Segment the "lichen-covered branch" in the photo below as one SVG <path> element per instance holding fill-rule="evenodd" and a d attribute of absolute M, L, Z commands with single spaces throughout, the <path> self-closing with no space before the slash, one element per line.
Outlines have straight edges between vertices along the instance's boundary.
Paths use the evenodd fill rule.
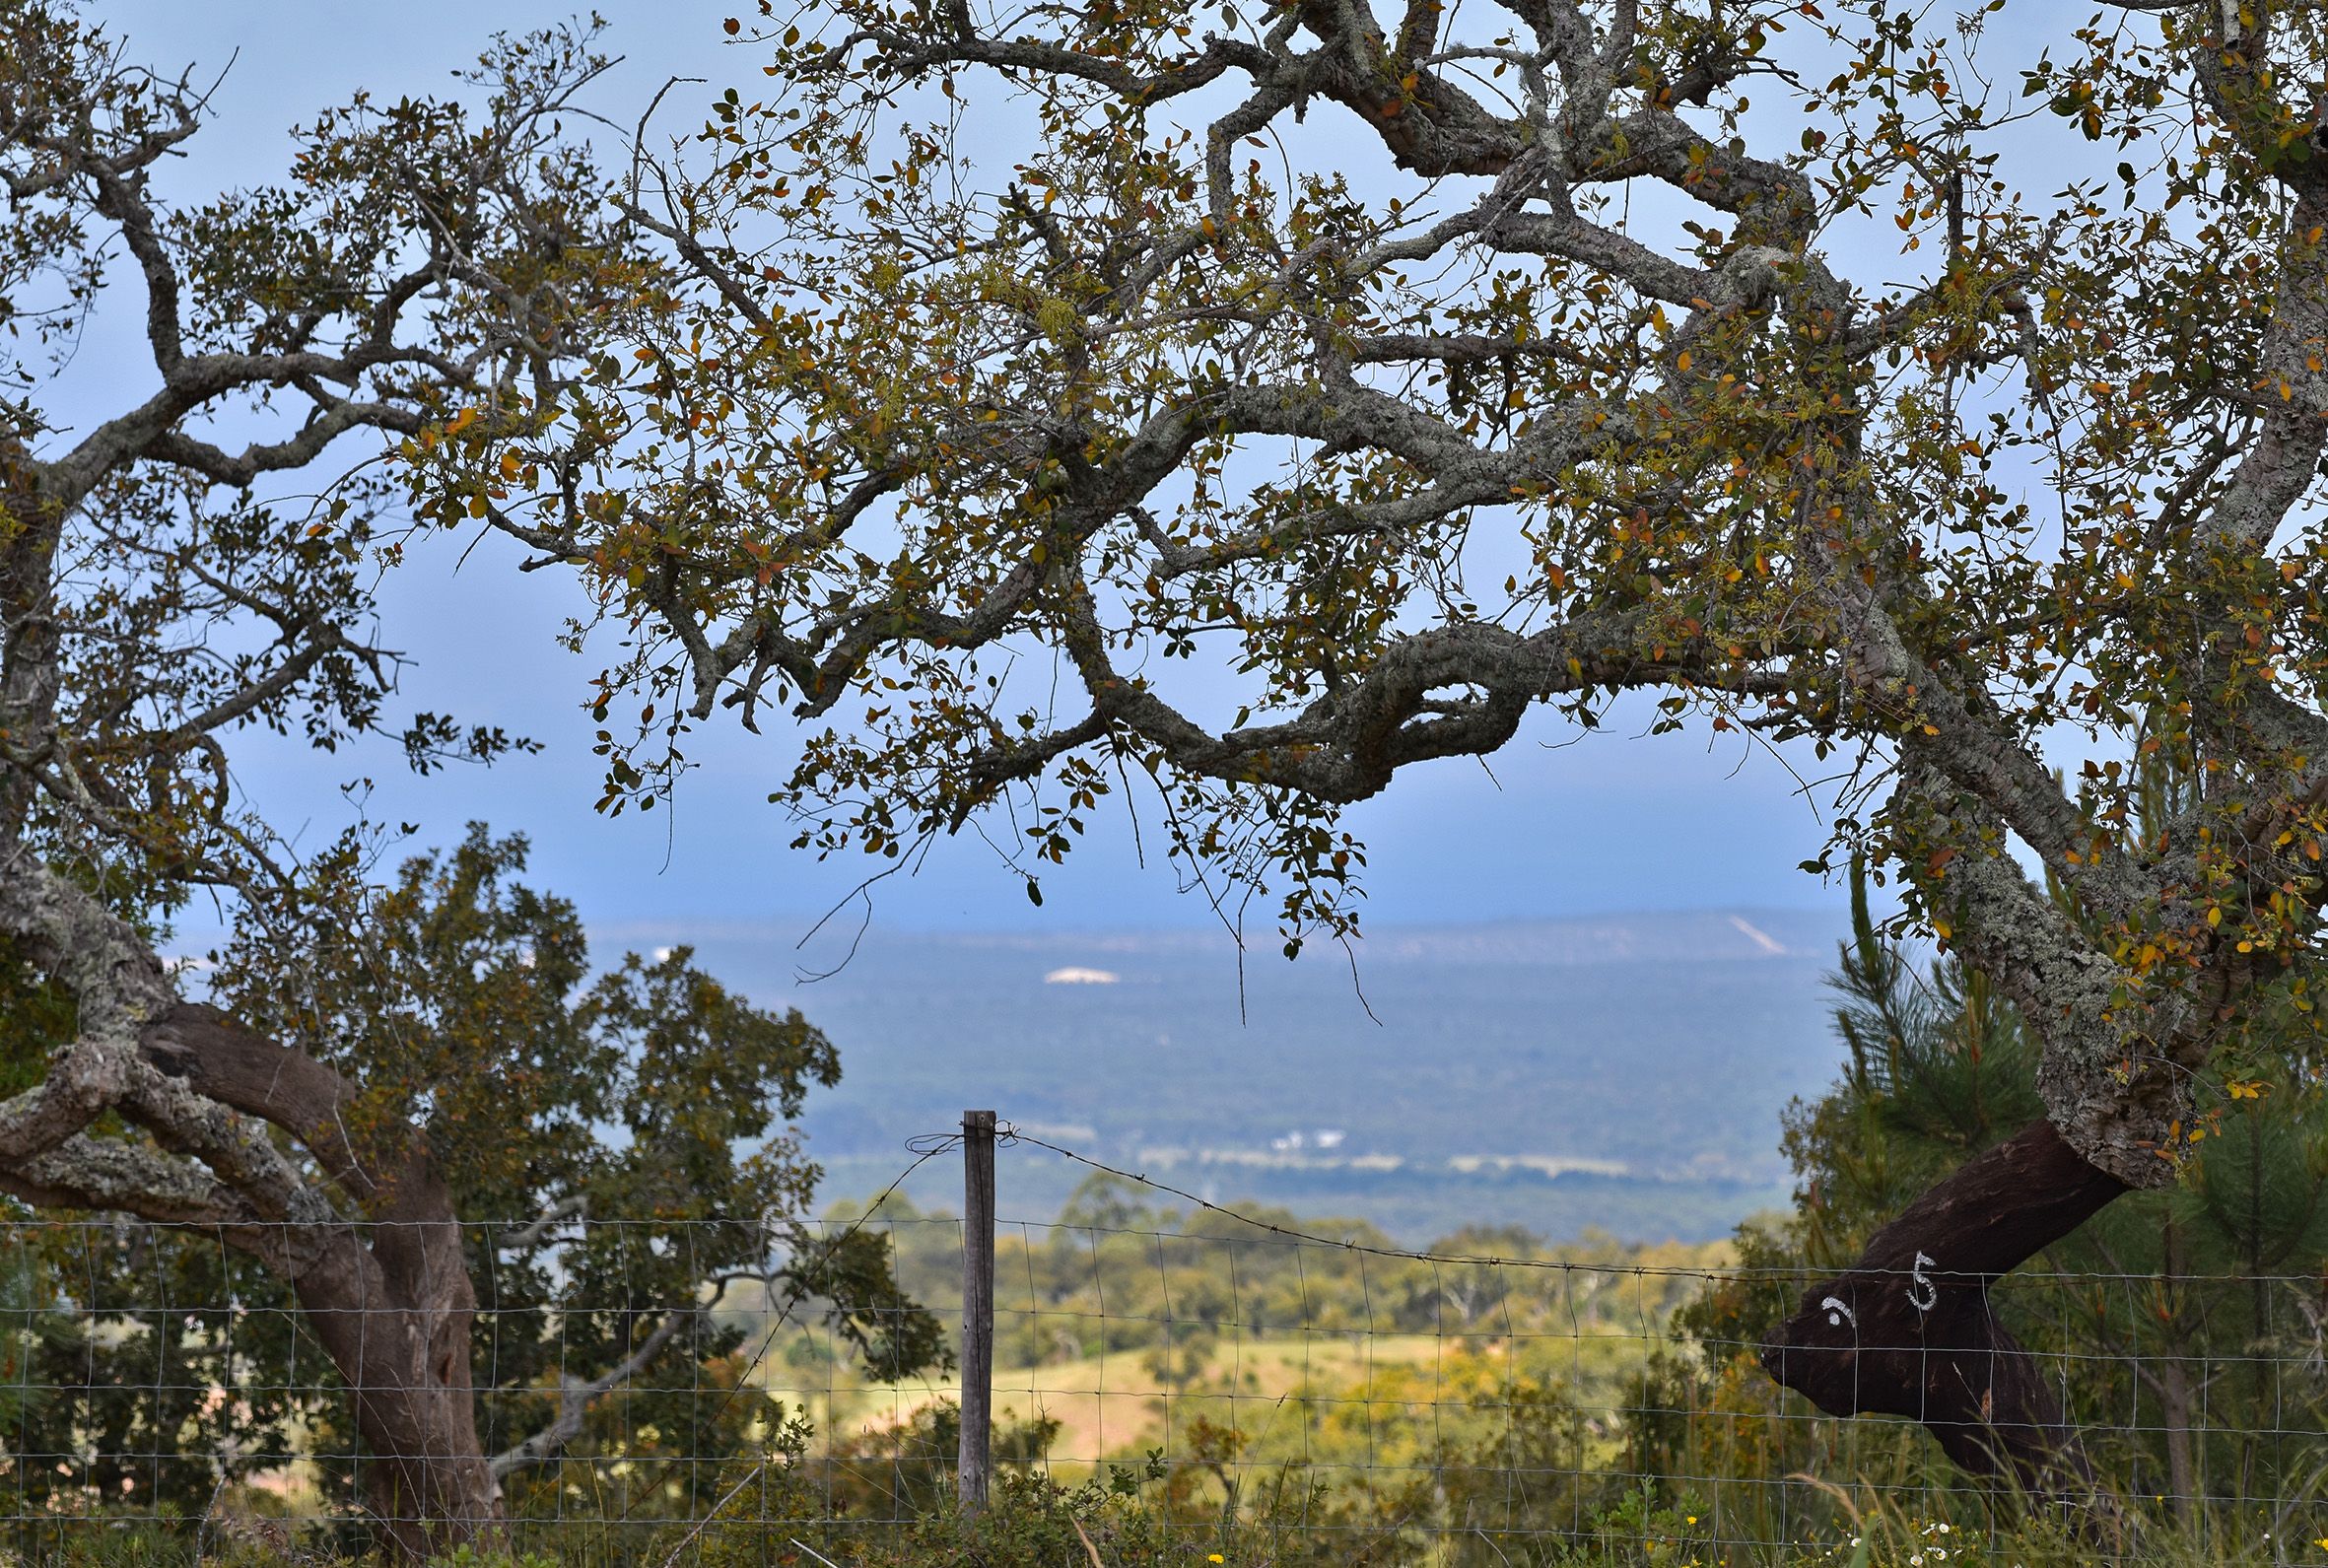
<path fill-rule="evenodd" d="M 1179 852 L 1284 889 L 1285 934 L 1349 929 L 1354 850 L 1334 815 L 1431 759 L 1494 753 L 1546 704 L 1588 726 L 1628 692 L 1656 702 L 1660 727 L 1698 721 L 1825 759 L 1846 837 L 1906 884 L 1911 914 L 1978 955 L 2047 1042 L 2047 1104 L 2078 1153 L 2134 1186 L 2169 1179 L 2188 1081 L 2262 970 L 2308 963 L 2320 940 L 2327 573 L 2311 513 L 2328 427 L 2328 310 L 2315 116 L 2284 84 L 2320 79 L 2322 37 L 2300 7 L 2151 6 L 2113 51 L 2011 61 L 2075 143 L 2160 150 L 2094 175 L 2132 181 L 2126 202 L 2025 200 L 2020 132 L 1977 31 L 1929 37 L 1850 4 L 1818 32 L 1837 54 L 1806 66 L 1797 8 L 1513 4 L 1482 15 L 1321 1 L 1200 19 L 1143 7 L 1030 25 L 993 7 L 839 5 L 822 36 L 764 36 L 781 92 L 719 111 L 708 164 L 643 162 L 628 211 L 663 243 L 657 284 L 622 321 L 635 367 L 557 387 L 560 424 L 413 453 L 415 494 L 447 525 L 475 513 L 582 575 L 632 641 L 599 676 L 600 711 L 640 693 L 649 718 L 604 734 L 609 808 L 670 786 L 672 724 L 782 704 L 818 728 L 783 790 L 809 846 L 891 853 L 1010 800 L 1020 869 L 1066 852 L 1101 796 L 1144 776 L 1161 794 Z M 1034 153 L 980 197 L 948 173 L 965 149 L 894 107 L 915 91 L 967 100 L 1001 79 L 1023 87 Z M 2141 759 L 2205 780 L 2158 843 L 2129 839 Z M 1748 93 L 1807 110 L 1801 146 L 1756 146 Z M 1305 167 L 1270 132 L 1302 119 L 1335 126 L 1338 167 Z M 1870 228 L 1897 237 L 1897 260 L 1848 275 Z M 1180 682 L 1178 659 L 1209 661 L 1216 682 Z"/>

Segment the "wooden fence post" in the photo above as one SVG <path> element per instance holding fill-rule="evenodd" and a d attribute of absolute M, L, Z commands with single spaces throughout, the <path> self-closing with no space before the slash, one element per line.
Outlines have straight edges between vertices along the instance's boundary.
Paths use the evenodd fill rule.
<path fill-rule="evenodd" d="M 959 1503 L 964 1512 L 979 1512 L 987 1504 L 991 1469 L 995 1188 L 995 1112 L 966 1111 L 962 1122 L 965 1183 L 963 1290 L 963 1325 L 961 1346 L 962 1387 L 957 1476 Z"/>

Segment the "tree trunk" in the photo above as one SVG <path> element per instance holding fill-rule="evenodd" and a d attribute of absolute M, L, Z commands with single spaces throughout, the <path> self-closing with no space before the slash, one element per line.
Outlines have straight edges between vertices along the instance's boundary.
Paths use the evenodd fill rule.
<path fill-rule="evenodd" d="M 283 1227 L 258 1249 L 265 1262 L 288 1278 L 318 1338 L 350 1391 L 355 1421 L 367 1451 L 359 1472 L 360 1498 L 398 1555 L 417 1561 L 437 1556 L 502 1524 L 501 1494 L 476 1431 L 470 1355 L 475 1297 L 450 1193 L 430 1159 L 425 1140 L 397 1120 L 348 1114 L 352 1088 L 334 1070 L 254 1033 L 208 1005 L 180 1002 L 147 1028 L 142 1049 L 156 1065 L 216 1100 L 292 1131 L 336 1184 L 359 1200 L 363 1221 Z"/>
<path fill-rule="evenodd" d="M 501 1496 L 476 1431 L 470 1362 L 474 1292 L 461 1261 L 458 1225 L 448 1219 L 382 1226 L 367 1249 L 350 1235 L 293 1277 L 295 1291 L 316 1335 L 350 1390 L 355 1423 L 367 1450 L 358 1475 L 361 1501 L 399 1557 L 426 1561 L 500 1526 Z"/>
<path fill-rule="evenodd" d="M 2181 1260 L 2176 1229 L 2170 1214 L 2162 1232 L 2162 1283 L 2168 1293 L 2160 1314 L 2166 1326 L 2164 1352 L 2157 1380 L 2173 1508 L 2177 1521 L 2188 1525 L 2196 1516 L 2198 1493 L 2192 1443 L 2195 1402 L 2189 1377 L 2189 1347 L 2181 1330 L 2180 1308 Z"/>
<path fill-rule="evenodd" d="M 2194 1398 L 2180 1343 L 2171 1345 L 2158 1379 L 2172 1510 L 2177 1522 L 2187 1526 L 2195 1521 L 2198 1502 L 2197 1478 L 2192 1440 Z"/>
<path fill-rule="evenodd" d="M 1773 1378 L 1831 1415 L 1878 1413 L 1915 1418 L 1930 1430 L 1952 1461 L 1979 1478 L 2007 1477 L 2028 1496 L 2066 1498 L 2090 1492 L 2091 1466 L 2037 1360 L 1995 1320 L 1988 1291 L 1997 1278 L 2074 1229 L 2128 1189 L 2125 1183 L 2083 1158 L 2044 1121 L 1977 1156 L 1934 1187 L 1874 1237 L 1853 1268 L 1807 1291 L 1796 1314 L 1765 1335 L 1759 1357 Z"/>

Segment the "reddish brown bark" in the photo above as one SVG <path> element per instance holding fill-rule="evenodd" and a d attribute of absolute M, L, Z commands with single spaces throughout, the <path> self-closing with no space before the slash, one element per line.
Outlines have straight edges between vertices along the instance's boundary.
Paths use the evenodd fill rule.
<path fill-rule="evenodd" d="M 1874 1237 L 1853 1268 L 1807 1290 L 1796 1314 L 1764 1336 L 1760 1359 L 1773 1378 L 1831 1415 L 1878 1413 L 1915 1418 L 1932 1432 L 1951 1459 L 1977 1477 L 2010 1479 L 2031 1496 L 2059 1496 L 2090 1490 L 2091 1468 L 2040 1363 L 1996 1319 L 1989 1292 L 1997 1278 L 2071 1231 L 2127 1190 L 2126 1184 L 2076 1154 L 2048 1123 L 2040 1123 L 1977 1156 L 1930 1190 Z"/>
<path fill-rule="evenodd" d="M 291 1280 L 309 1325 L 351 1391 L 353 1414 L 366 1451 L 358 1475 L 363 1503 L 398 1553 L 425 1560 L 500 1526 L 500 1497 L 475 1428 L 469 1357 L 474 1295 L 460 1259 L 457 1223 L 415 1220 L 377 1233 L 370 1249 L 345 1236 Z M 381 1261 L 383 1246 L 398 1256 Z"/>
<path fill-rule="evenodd" d="M 476 1301 L 450 1194 L 428 1158 L 425 1142 L 400 1119 L 365 1118 L 347 1081 L 322 1063 L 242 1029 L 214 1008 L 181 1003 L 146 1033 L 148 1058 L 205 1095 L 290 1131 L 362 1209 L 365 1223 L 285 1227 L 265 1260 L 287 1277 L 313 1330 L 351 1392 L 353 1415 L 367 1451 L 359 1472 L 362 1500 L 395 1551 L 414 1561 L 433 1557 L 501 1524 L 500 1496 L 475 1427 L 469 1345 Z"/>

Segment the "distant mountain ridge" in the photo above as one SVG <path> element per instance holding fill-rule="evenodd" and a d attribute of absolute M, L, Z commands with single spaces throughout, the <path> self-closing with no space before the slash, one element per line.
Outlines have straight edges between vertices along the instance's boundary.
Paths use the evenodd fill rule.
<path fill-rule="evenodd" d="M 1355 946 L 1359 962 L 1457 959 L 1475 962 L 1573 963 L 1830 956 L 1844 921 L 1840 912 L 1798 908 L 1632 913 L 1454 923 L 1368 926 Z M 1068 955 L 1078 952 L 1234 958 L 1235 940 L 1217 926 L 1163 929 L 869 930 L 856 945 L 858 955 L 890 946 Z M 590 939 L 600 947 L 693 943 L 788 945 L 799 940 L 810 922 L 629 922 L 591 926 Z M 839 924 L 801 950 L 804 965 L 832 946 L 836 958 L 848 955 L 853 925 Z M 1272 934 L 1266 930 L 1247 934 L 1248 962 L 1281 963 Z M 1312 958 L 1330 952 L 1336 967 L 1345 963 L 1336 948 L 1313 945 Z"/>
<path fill-rule="evenodd" d="M 1560 964 L 1750 960 L 1810 956 L 1832 947 L 1834 921 L 1827 915 L 1797 911 L 1752 911 L 1622 916 L 1424 927 L 1391 927 L 1363 941 L 1359 956 L 1363 960 Z"/>
<path fill-rule="evenodd" d="M 849 950 L 797 952 L 783 925 L 643 925 L 591 933 L 606 958 L 620 947 L 693 942 L 705 967 L 768 1004 L 799 1007 L 841 1047 L 843 1085 L 813 1098 L 804 1121 L 832 1195 L 868 1195 L 906 1163 L 906 1138 L 950 1127 L 970 1106 L 1085 1136 L 1051 1140 L 1219 1199 L 1248 1198 L 1365 1218 L 1414 1242 L 1472 1223 L 1526 1223 L 1556 1237 L 1593 1225 L 1642 1239 L 1710 1237 L 1786 1194 L 1777 1117 L 1789 1099 L 1823 1087 L 1838 1061 L 1822 982 L 1845 922 L 1838 911 L 1722 910 L 1375 929 L 1348 955 L 1329 945 L 1288 964 L 1267 945 L 1244 958 L 1222 931 L 864 932 L 849 962 L 815 985 L 796 980 Z M 1084 1172 L 1024 1145 L 1005 1154 L 1003 1199 L 1010 1218 L 1048 1219 Z M 944 1202 L 958 1178 L 931 1173 L 922 1194 Z"/>

